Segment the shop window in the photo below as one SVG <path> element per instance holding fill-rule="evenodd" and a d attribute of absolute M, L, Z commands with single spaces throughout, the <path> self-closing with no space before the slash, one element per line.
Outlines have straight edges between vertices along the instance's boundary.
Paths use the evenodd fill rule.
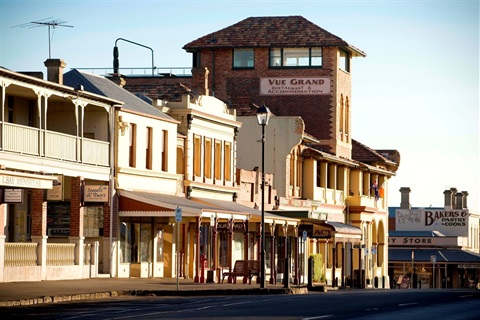
<path fill-rule="evenodd" d="M 129 222 L 125 221 L 120 224 L 120 262 L 125 263 L 129 263 L 152 262 L 152 223 L 142 220 Z"/>
<path fill-rule="evenodd" d="M 254 68 L 254 50 L 252 49 L 246 48 L 248 49 L 234 49 L 233 52 L 233 68 Z"/>
<path fill-rule="evenodd" d="M 103 220 L 104 222 L 103 206 L 94 206 L 90 207 L 84 207 L 84 237 L 96 237 L 103 236 Z"/>

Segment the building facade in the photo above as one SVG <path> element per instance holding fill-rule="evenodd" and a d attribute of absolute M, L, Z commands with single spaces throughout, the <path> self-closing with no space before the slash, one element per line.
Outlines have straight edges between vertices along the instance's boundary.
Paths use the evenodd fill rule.
<path fill-rule="evenodd" d="M 0 282 L 94 278 L 104 266 L 109 264 L 107 249 L 105 258 L 101 245 L 104 238 L 109 239 L 112 235 L 109 227 L 111 219 L 112 165 L 111 157 L 113 145 L 112 137 L 114 108 L 123 102 L 83 91 L 82 87 L 71 87 L 63 84 L 63 70 L 66 64 L 60 59 L 49 59 L 45 63 L 48 69 L 48 81 L 0 68 L 1 111 L 0 142 L 0 220 L 3 224 L 0 233 Z"/>
<path fill-rule="evenodd" d="M 409 200 L 410 187 L 400 188 L 401 196 L 401 207 L 390 207 L 389 256 L 389 272 L 394 286 L 402 288 L 477 288 L 480 280 L 480 215 L 470 212 L 467 205 L 468 191 L 459 192 L 454 188 L 444 191 L 444 207 L 434 208 L 411 207 Z"/>

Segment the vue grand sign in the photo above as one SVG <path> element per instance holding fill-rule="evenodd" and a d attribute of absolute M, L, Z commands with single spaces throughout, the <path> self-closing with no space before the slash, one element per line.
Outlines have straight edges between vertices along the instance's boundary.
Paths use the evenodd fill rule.
<path fill-rule="evenodd" d="M 260 94 L 263 95 L 323 95 L 330 94 L 330 78 L 326 77 L 313 77 L 309 78 L 260 78 Z"/>

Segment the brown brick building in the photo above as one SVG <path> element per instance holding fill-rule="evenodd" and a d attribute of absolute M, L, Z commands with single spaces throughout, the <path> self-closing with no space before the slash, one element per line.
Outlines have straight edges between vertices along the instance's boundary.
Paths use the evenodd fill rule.
<path fill-rule="evenodd" d="M 208 70 L 208 88 L 211 94 L 224 101 L 231 107 L 237 110 L 237 116 L 250 115 L 256 111 L 251 104 L 266 104 L 273 114 L 281 116 L 300 116 L 304 119 L 307 132 L 320 140 L 321 148 L 336 155 L 350 159 L 352 147 L 351 132 L 351 83 L 350 62 L 352 57 L 365 57 L 365 53 L 332 34 L 300 16 L 288 16 L 284 17 L 250 17 L 231 26 L 204 36 L 187 44 L 182 48 L 193 53 L 193 70 Z M 203 77 L 198 77 L 200 84 L 194 76 L 192 85 L 194 90 L 202 90 L 204 86 Z"/>

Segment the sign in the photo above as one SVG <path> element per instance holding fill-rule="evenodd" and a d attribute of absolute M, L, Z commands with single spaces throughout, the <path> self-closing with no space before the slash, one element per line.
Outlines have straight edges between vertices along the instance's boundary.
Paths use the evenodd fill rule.
<path fill-rule="evenodd" d="M 395 226 L 397 231 L 438 231 L 447 236 L 468 236 L 469 220 L 470 215 L 468 210 L 443 210 L 421 209 L 396 209 L 396 224 Z"/>
<path fill-rule="evenodd" d="M 4 192 L 4 202 L 7 203 L 22 203 L 23 201 L 23 189 L 5 189 Z"/>
<path fill-rule="evenodd" d="M 9 175 L 0 173 L 0 186 L 4 186 L 18 188 L 29 188 L 44 189 L 48 189 L 52 188 L 52 181 L 49 176 L 45 176 L 45 179 L 41 179 L 21 176 L 13 175 Z"/>
<path fill-rule="evenodd" d="M 389 246 L 401 246 L 424 247 L 430 247 L 434 246 L 449 247 L 454 247 L 461 246 L 459 238 L 454 236 L 446 237 L 396 237 L 392 236 L 388 238 L 388 242 Z"/>
<path fill-rule="evenodd" d="M 47 200 L 52 201 L 63 201 L 64 199 L 64 177 L 63 175 L 59 175 L 55 177 L 57 178 L 57 180 L 53 182 L 53 186 L 52 189 L 47 190 Z"/>
<path fill-rule="evenodd" d="M 436 263 L 436 255 L 431 255 L 430 259 L 431 263 Z"/>
<path fill-rule="evenodd" d="M 307 237 L 307 232 L 308 231 L 304 230 L 302 235 L 303 241 L 306 241 Z"/>
<path fill-rule="evenodd" d="M 331 89 L 330 86 L 330 78 L 326 77 L 291 78 L 276 78 L 260 78 L 260 95 L 325 95 L 330 94 Z"/>
<path fill-rule="evenodd" d="M 106 185 L 85 185 L 84 188 L 84 202 L 108 202 L 109 187 Z"/>
<path fill-rule="evenodd" d="M 181 222 L 182 220 L 182 208 L 181 208 L 177 206 L 177 208 L 175 210 L 175 221 L 177 222 Z"/>

